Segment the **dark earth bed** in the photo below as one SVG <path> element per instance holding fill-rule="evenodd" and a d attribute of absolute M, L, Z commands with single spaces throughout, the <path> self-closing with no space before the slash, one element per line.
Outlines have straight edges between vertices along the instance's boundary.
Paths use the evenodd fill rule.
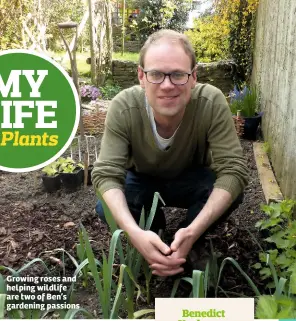
<path fill-rule="evenodd" d="M 102 251 L 108 252 L 110 236 L 108 229 L 97 217 L 94 211 L 96 197 L 92 186 L 82 187 L 75 191 L 70 192 L 62 188 L 60 191 L 50 194 L 44 192 L 41 181 L 41 171 L 20 174 L 14 173 L 0 172 L 0 215 L 1 219 L 0 228 L 0 264 L 17 269 L 34 258 L 42 258 L 49 266 L 53 272 L 58 274 L 63 272 L 62 268 L 52 258 L 61 258 L 61 253 L 54 250 L 62 248 L 75 255 L 75 245 L 78 241 L 79 220 L 83 223 L 90 237 L 92 246 L 96 255 L 101 259 Z M 199 242 L 197 263 L 196 268 L 203 268 L 211 252 L 210 245 L 211 239 L 215 251 L 219 257 L 218 262 L 227 257 L 231 257 L 237 260 L 242 267 L 260 288 L 263 288 L 258 276 L 251 266 L 258 261 L 258 246 L 248 231 L 259 237 L 254 225 L 262 216 L 259 205 L 264 202 L 264 197 L 258 176 L 253 153 L 252 142 L 242 140 L 242 144 L 250 172 L 250 181 L 245 193 L 244 201 L 225 222 L 221 223 L 215 230 L 208 234 Z M 227 264 L 221 285 L 224 291 L 253 296 L 252 291 L 236 269 Z M 171 240 L 173 236 L 177 225 L 185 214 L 185 210 L 168 207 L 165 211 L 168 223 L 168 227 L 165 233 L 165 240 Z M 153 297 L 169 297 L 175 278 L 162 278 L 154 277 L 151 286 Z M 82 303 L 81 305 L 100 316 L 95 292 L 90 288 L 80 290 L 77 300 Z M 66 274 L 72 275 L 75 268 L 71 261 L 66 261 Z M 181 287 L 178 296 L 187 296 L 190 290 L 186 285 Z M 40 266 L 36 265 L 29 273 L 42 274 Z M 187 266 L 185 275 L 191 276 L 191 269 Z M 220 293 L 221 298 L 225 296 L 221 291 Z"/>

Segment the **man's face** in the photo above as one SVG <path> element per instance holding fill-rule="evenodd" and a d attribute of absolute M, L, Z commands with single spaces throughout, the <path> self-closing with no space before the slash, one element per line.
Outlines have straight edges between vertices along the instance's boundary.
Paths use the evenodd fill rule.
<path fill-rule="evenodd" d="M 191 93 L 191 89 L 196 85 L 196 74 L 195 70 L 189 78 L 187 83 L 183 85 L 176 85 L 171 82 L 168 76 L 165 79 L 161 84 L 155 84 L 148 82 L 145 74 L 139 66 L 138 71 L 138 76 L 141 87 L 145 89 L 147 99 L 154 112 L 162 116 L 169 117 L 173 117 L 179 114 L 182 114 L 186 106 L 190 99 Z M 172 43 L 165 41 L 162 43 L 151 45 L 146 52 L 144 64 L 144 71 L 153 70 L 166 73 L 179 72 L 191 73 L 191 60 L 180 44 Z"/>

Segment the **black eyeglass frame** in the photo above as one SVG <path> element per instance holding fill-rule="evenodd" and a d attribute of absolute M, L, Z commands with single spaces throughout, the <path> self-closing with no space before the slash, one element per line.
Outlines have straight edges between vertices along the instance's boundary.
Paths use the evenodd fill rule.
<path fill-rule="evenodd" d="M 146 79 L 149 83 L 156 84 L 160 84 L 164 82 L 167 76 L 169 77 L 170 81 L 173 85 L 180 86 L 182 86 L 188 83 L 189 79 L 190 75 L 191 76 L 195 69 L 195 66 L 192 70 L 191 73 L 181 72 L 177 72 L 165 73 L 157 70 L 151 69 L 153 70 L 144 70 L 144 68 L 140 66 L 141 69 L 144 73 L 146 77 Z M 162 73 L 164 76 L 163 80 L 161 82 L 157 82 L 157 83 L 149 81 L 147 77 L 147 73 L 152 71 L 156 71 Z M 181 84 L 175 84 L 171 79 L 171 75 L 175 73 L 181 73 L 185 75 L 186 73 L 188 76 L 188 77 L 186 82 Z"/>

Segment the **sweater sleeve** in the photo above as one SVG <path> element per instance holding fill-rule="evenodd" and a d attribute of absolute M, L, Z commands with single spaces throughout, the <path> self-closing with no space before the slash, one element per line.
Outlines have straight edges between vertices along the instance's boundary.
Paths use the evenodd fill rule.
<path fill-rule="evenodd" d="M 209 147 L 212 153 L 212 157 L 213 161 L 210 167 L 216 172 L 217 178 L 214 187 L 226 190 L 232 195 L 233 200 L 235 200 L 245 187 L 248 181 L 248 169 L 243 154 L 242 148 L 239 141 L 229 107 L 223 94 L 220 92 L 215 98 L 212 107 L 212 120 L 208 132 L 208 137 Z"/>
<path fill-rule="evenodd" d="M 101 195 L 109 189 L 116 188 L 123 189 L 126 173 L 126 165 L 128 157 L 129 147 L 129 142 L 128 127 L 126 115 L 126 110 L 124 107 L 124 100 L 122 99 L 122 95 L 118 95 L 111 103 L 108 110 L 105 122 L 105 127 L 101 145 L 100 153 L 98 158 L 94 165 L 94 168 L 92 172 L 92 181 L 95 189 L 101 193 Z"/>

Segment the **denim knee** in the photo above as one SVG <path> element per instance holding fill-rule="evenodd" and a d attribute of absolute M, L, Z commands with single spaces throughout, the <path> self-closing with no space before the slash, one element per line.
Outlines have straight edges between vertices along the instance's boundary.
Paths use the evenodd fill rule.
<path fill-rule="evenodd" d="M 95 210 L 99 217 L 103 222 L 107 223 L 106 220 L 104 213 L 103 207 L 101 202 L 99 199 L 96 205 Z"/>

